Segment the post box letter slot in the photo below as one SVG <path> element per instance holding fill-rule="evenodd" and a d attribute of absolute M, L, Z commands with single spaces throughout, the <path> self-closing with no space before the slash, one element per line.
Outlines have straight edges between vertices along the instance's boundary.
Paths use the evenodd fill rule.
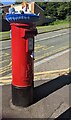
<path fill-rule="evenodd" d="M 30 51 L 34 50 L 34 38 L 28 38 L 28 50 Z"/>

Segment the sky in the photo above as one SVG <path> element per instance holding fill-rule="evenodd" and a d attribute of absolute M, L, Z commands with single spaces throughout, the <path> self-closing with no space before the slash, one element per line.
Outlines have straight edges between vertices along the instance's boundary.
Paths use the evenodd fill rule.
<path fill-rule="evenodd" d="M 14 4 L 15 2 L 15 0 L 0 0 L 0 4 L 1 3 L 5 5 L 10 4 Z"/>
<path fill-rule="evenodd" d="M 5 5 L 10 4 L 14 4 L 16 2 L 21 2 L 25 1 L 30 2 L 46 2 L 50 0 L 0 0 L 0 4 L 1 3 Z"/>

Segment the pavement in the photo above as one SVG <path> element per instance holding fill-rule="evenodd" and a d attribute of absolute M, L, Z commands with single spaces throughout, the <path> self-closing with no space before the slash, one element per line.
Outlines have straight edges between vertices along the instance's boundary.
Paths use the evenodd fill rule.
<path fill-rule="evenodd" d="M 38 34 L 42 34 L 43 33 L 55 31 L 64 29 L 69 28 L 71 28 L 71 25 L 70 27 L 68 23 L 67 25 L 55 25 L 51 26 L 53 25 L 47 27 L 47 26 L 37 28 L 38 30 Z"/>
<path fill-rule="evenodd" d="M 71 114 L 68 113 L 71 111 L 70 104 L 71 106 L 70 101 L 69 91 L 70 87 L 69 88 L 71 82 L 69 78 L 70 77 L 71 77 L 68 73 L 68 75 L 64 75 L 55 79 L 54 79 L 51 81 L 47 80 L 49 79 L 42 81 L 43 80 L 35 81 L 34 84 L 34 97 L 33 104 L 26 108 L 13 106 L 11 103 L 11 85 L 2 86 L 2 116 L 3 120 L 6 118 L 7 120 L 12 118 L 13 120 L 16 119 L 20 120 L 22 117 L 22 119 L 27 118 L 46 118 L 51 119 L 49 118 L 55 119 L 60 117 L 61 119 L 65 118 L 67 120 L 67 119 L 70 120 L 71 116 Z"/>
<path fill-rule="evenodd" d="M 2 90 L 2 118 L 3 120 L 8 119 L 6 120 L 14 119 L 18 120 L 32 118 L 38 118 L 42 119 L 47 118 L 47 120 L 51 119 L 53 120 L 55 119 L 60 120 L 58 119 L 63 120 L 65 117 L 65 120 L 70 120 L 71 118 L 71 113 L 70 115 L 71 109 L 71 97 L 70 93 L 71 85 L 71 73 L 66 73 L 68 74 L 62 74 L 58 76 L 56 76 L 56 78 L 51 77 L 53 78 L 52 79 L 47 77 L 46 79 L 39 79 L 34 81 L 34 89 L 33 91 L 34 95 L 33 104 L 31 105 L 26 108 L 22 107 L 17 107 L 11 104 L 11 84 L 7 85 L 0 86 L 0 87 Z M 67 53 L 64 54 L 60 56 L 62 57 L 59 56 L 59 60 L 58 57 L 53 59 L 49 60 L 49 63 L 51 60 L 51 64 L 54 69 L 54 65 L 55 67 L 60 69 L 67 68 L 69 64 L 67 64 L 69 60 L 67 56 L 69 54 Z M 64 61 L 66 57 L 66 61 L 64 63 Z M 48 66 L 50 65 L 47 62 Z M 58 66 L 59 64 L 59 67 Z M 47 72 L 46 73 L 47 75 Z"/>

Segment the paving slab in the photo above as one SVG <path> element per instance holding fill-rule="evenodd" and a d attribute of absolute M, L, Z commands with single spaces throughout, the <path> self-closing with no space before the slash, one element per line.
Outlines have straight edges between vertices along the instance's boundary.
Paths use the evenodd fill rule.
<path fill-rule="evenodd" d="M 69 101 L 70 97 L 69 99 L 69 88 L 70 80 L 68 78 L 70 77 L 67 75 L 65 75 L 49 81 L 50 80 L 43 80 L 35 81 L 34 84 L 35 88 L 34 86 L 34 100 L 32 105 L 26 108 L 20 107 L 16 107 L 12 105 L 11 100 L 11 85 L 2 86 L 2 115 L 3 119 L 7 118 L 7 120 L 12 118 L 13 119 L 18 119 L 20 120 L 22 117 L 22 119 L 27 118 L 47 118 L 49 119 L 54 117 L 54 119 L 58 117 L 63 113 L 70 108 Z M 66 117 L 69 118 L 69 116 Z"/>

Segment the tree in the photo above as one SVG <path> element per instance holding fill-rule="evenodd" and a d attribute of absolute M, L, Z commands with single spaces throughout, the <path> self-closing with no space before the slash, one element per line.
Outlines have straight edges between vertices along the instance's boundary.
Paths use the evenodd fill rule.
<path fill-rule="evenodd" d="M 64 19 L 68 16 L 71 15 L 71 2 L 37 2 L 38 5 L 44 9 L 44 12 L 45 16 L 56 17 L 58 19 Z"/>
<path fill-rule="evenodd" d="M 57 15 L 58 19 L 65 19 L 66 17 L 69 13 L 69 3 L 65 2 L 66 3 L 61 2 L 63 3 L 59 3 L 59 7 L 57 8 L 58 16 Z"/>

